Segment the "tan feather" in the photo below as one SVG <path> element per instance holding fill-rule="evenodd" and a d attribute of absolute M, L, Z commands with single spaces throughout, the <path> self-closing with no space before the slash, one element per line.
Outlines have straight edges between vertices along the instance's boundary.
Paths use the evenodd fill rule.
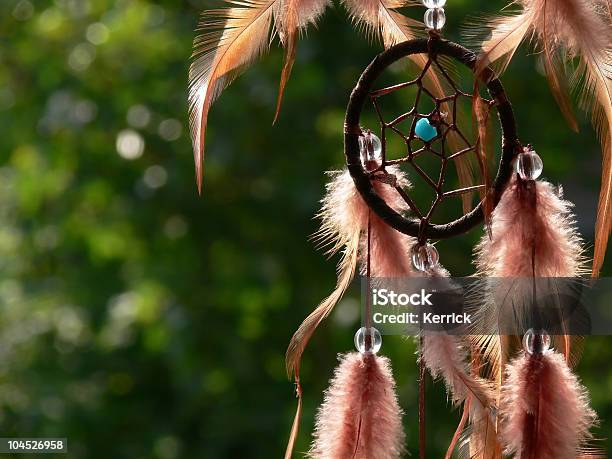
<path fill-rule="evenodd" d="M 286 47 L 285 58 L 280 81 L 275 115 L 273 123 L 277 121 L 279 115 L 285 88 L 290 77 L 295 59 L 297 44 L 297 37 L 298 33 L 301 29 L 305 29 L 308 24 L 314 23 L 323 12 L 329 3 L 329 0 L 285 0 L 277 28 L 281 42 Z"/>
<path fill-rule="evenodd" d="M 408 6 L 416 5 L 416 2 L 400 0 L 341 0 L 348 11 L 351 19 L 364 28 L 369 36 L 374 37 L 380 36 L 386 48 L 396 44 L 414 38 L 416 30 L 422 30 L 422 24 L 395 11 L 395 9 Z"/>
<path fill-rule="evenodd" d="M 296 395 L 298 399 L 298 403 L 291 430 L 290 435 L 286 449 L 284 459 L 291 459 L 292 455 L 298 435 L 299 431 L 299 426 L 301 418 L 302 410 L 302 391 L 300 381 L 296 379 Z"/>
<path fill-rule="evenodd" d="M 193 61 L 189 73 L 189 97 L 190 127 L 193 144 L 197 186 L 200 194 L 202 187 L 205 132 L 209 109 L 214 101 L 242 68 L 250 64 L 269 47 L 272 20 L 282 0 L 227 0 L 232 7 L 204 12 L 198 29 L 200 33 L 194 41 Z"/>
<path fill-rule="evenodd" d="M 545 68 L 554 95 L 571 126 L 573 118 L 570 114 L 569 104 L 563 87 L 558 60 L 569 61 L 575 57 L 580 57 L 580 63 L 572 83 L 584 82 L 582 93 L 582 107 L 593 113 L 593 122 L 597 129 L 602 147 L 602 178 L 595 234 L 595 248 L 592 277 L 598 276 L 604 259 L 612 223 L 612 38 L 609 8 L 610 2 L 606 0 L 607 11 L 601 1 L 575 0 L 521 0 L 517 3 L 523 8 L 518 14 L 494 19 L 489 23 L 493 30 L 490 38 L 482 44 L 481 65 L 500 60 L 504 69 L 520 44 L 528 36 L 533 36 L 543 50 Z"/>
<path fill-rule="evenodd" d="M 490 146 L 489 123 L 489 106 L 481 96 L 479 90 L 478 80 L 476 78 L 474 86 L 474 91 L 472 99 L 472 112 L 474 116 L 477 135 L 476 146 L 476 154 L 484 186 L 484 190 L 482 194 L 483 212 L 485 224 L 490 238 L 490 219 L 493 208 L 492 196 L 490 192 L 491 188 L 489 173 L 489 151 Z"/>
<path fill-rule="evenodd" d="M 338 279 L 335 290 L 320 303 L 318 307 L 304 320 L 298 329 L 294 334 L 291 340 L 286 353 L 286 363 L 288 375 L 299 378 L 299 374 L 301 357 L 306 346 L 315 330 L 318 326 L 330 313 L 336 304 L 342 297 L 352 280 L 357 264 L 361 228 L 356 228 L 353 236 L 347 244 L 340 261 L 338 265 Z"/>
<path fill-rule="evenodd" d="M 534 15 L 532 10 L 527 9 L 519 14 L 502 16 L 490 20 L 489 25 L 492 29 L 491 36 L 481 44 L 481 54 L 476 68 L 481 70 L 485 67 L 499 61 L 501 64 L 498 69 L 501 73 L 505 70 L 516 51 L 527 35 L 532 25 Z"/>
<path fill-rule="evenodd" d="M 273 121 L 273 124 L 275 124 L 279 116 L 284 93 L 287 83 L 290 77 L 295 59 L 297 43 L 294 31 L 288 38 L 285 53 L 285 59 L 282 70 L 278 93 L 276 109 Z"/>
<path fill-rule="evenodd" d="M 589 53 L 584 57 L 586 72 L 585 96 L 582 103 L 586 105 L 590 102 L 597 104 L 593 111 L 593 118 L 602 146 L 602 176 L 595 232 L 595 241 L 592 276 L 597 277 L 601 269 L 605 256 L 612 223 L 612 59 L 609 49 L 604 59 Z"/>
<path fill-rule="evenodd" d="M 549 46 L 545 45 L 542 59 L 550 89 L 567 123 L 574 132 L 579 132 L 579 128 L 573 110 L 569 95 L 570 91 L 564 81 L 560 77 L 564 72 L 558 58 L 554 55 Z"/>

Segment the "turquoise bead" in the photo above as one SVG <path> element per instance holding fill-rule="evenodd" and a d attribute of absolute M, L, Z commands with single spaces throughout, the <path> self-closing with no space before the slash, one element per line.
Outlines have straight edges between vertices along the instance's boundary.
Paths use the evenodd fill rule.
<path fill-rule="evenodd" d="M 426 142 L 428 142 L 437 136 L 437 131 L 435 127 L 431 125 L 427 118 L 422 118 L 417 121 L 415 128 L 415 134 L 420 138 Z"/>

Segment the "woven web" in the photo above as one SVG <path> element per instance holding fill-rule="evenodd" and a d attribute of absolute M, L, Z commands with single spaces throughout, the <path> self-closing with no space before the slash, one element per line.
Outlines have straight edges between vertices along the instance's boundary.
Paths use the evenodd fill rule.
<path fill-rule="evenodd" d="M 369 95 L 380 124 L 380 138 L 382 145 L 382 161 L 379 167 L 368 172 L 371 179 L 382 181 L 394 186 L 423 226 L 431 222 L 432 216 L 441 203 L 451 198 L 460 197 L 485 190 L 486 165 L 478 161 L 478 136 L 471 123 L 460 123 L 458 107 L 460 103 L 471 105 L 473 98 L 472 94 L 461 89 L 449 71 L 441 64 L 436 56 L 430 56 L 426 64 L 415 79 L 371 91 Z M 404 188 L 396 185 L 394 176 L 386 172 L 386 167 L 395 164 L 409 167 L 408 175 L 418 174 L 424 183 L 432 189 L 435 197 L 428 208 L 419 207 Z M 413 105 L 408 111 L 388 120 L 384 118 L 382 107 L 385 97 L 403 90 L 409 90 L 413 92 L 416 87 Z M 467 164 L 479 164 L 479 183 L 465 184 L 457 188 L 449 188 L 447 177 L 451 166 L 456 169 L 458 174 L 462 163 L 465 168 Z M 415 130 L 418 119 L 427 118 L 437 129 L 437 135 L 429 141 L 425 141 L 416 135 Z M 389 135 L 398 135 L 406 146 L 401 156 L 389 160 L 387 152 L 388 139 Z M 427 172 L 417 163 L 417 159 L 425 155 L 432 155 L 438 158 L 440 163 L 439 173 L 435 175 Z M 444 93 L 439 98 L 429 90 L 428 72 L 435 72 L 444 87 Z M 485 119 L 491 120 L 491 112 L 495 105 L 493 100 L 481 97 L 486 110 Z M 425 99 L 429 99 L 434 107 L 431 111 L 424 113 L 419 112 L 419 107 Z M 469 125 L 467 129 L 459 127 L 465 124 Z"/>

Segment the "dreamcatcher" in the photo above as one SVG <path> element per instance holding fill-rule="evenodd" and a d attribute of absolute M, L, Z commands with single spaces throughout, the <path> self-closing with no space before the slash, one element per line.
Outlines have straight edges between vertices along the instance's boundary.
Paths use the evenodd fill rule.
<path fill-rule="evenodd" d="M 301 414 L 300 360 L 308 341 L 348 288 L 358 265 L 363 278 L 448 278 L 433 241 L 460 235 L 484 223 L 487 230 L 476 250 L 478 274 L 487 280 L 480 299 L 481 312 L 496 317 L 499 297 L 511 295 L 514 316 L 532 318 L 531 287 L 540 278 L 576 278 L 586 273 L 582 242 L 576 231 L 570 203 L 564 200 L 560 189 L 540 179 L 544 164 L 532 146 L 520 143 L 510 102 L 491 65 L 500 62 L 502 71 L 523 39 L 532 36 L 542 45 L 545 70 L 561 109 L 575 126 L 559 72 L 561 59 L 579 58 L 586 93 L 591 99 L 603 147 L 604 162 L 592 276 L 599 274 L 610 230 L 612 88 L 610 50 L 612 41 L 610 12 L 600 0 L 521 0 L 519 13 L 490 21 L 492 31 L 479 56 L 439 35 L 445 21 L 444 0 L 424 0 L 427 37 L 414 38 L 413 21 L 394 11 L 402 2 L 345 0 L 351 15 L 381 34 L 388 49 L 376 57 L 362 74 L 350 97 L 344 125 L 346 169 L 333 173 L 322 203 L 320 240 L 331 243 L 330 253 L 341 252 L 336 289 L 307 317 L 293 337 L 287 352 L 287 369 L 297 384 L 298 406 L 285 458 L 291 457 Z M 517 336 L 501 333 L 494 320 L 487 331 L 459 336 L 443 333 L 424 333 L 419 336 L 419 433 L 420 457 L 425 457 L 425 372 L 445 381 L 451 399 L 464 413 L 447 450 L 447 459 L 458 449 L 469 458 L 501 458 L 506 452 L 520 458 L 555 458 L 600 457 L 598 451 L 587 446 L 596 417 L 589 407 L 587 393 L 570 370 L 577 362 L 579 339 L 563 331 L 550 335 L 538 320 L 527 320 L 532 327 Z M 389 360 L 378 355 L 383 340 L 372 324 L 370 305 L 366 301 L 363 327 L 355 335 L 356 352 L 343 354 L 319 412 L 310 456 L 316 458 L 398 458 L 404 453 L 402 419 Z M 281 94 L 291 71 L 297 32 L 320 15 L 327 2 L 296 0 L 249 1 L 205 17 L 203 35 L 197 40 L 190 89 L 192 131 L 199 189 L 201 184 L 204 129 L 210 104 L 237 69 L 253 60 L 267 45 L 271 27 L 288 50 L 281 78 Z M 385 70 L 406 58 L 418 68 L 410 80 L 381 86 Z M 494 119 L 499 119 L 502 149 L 495 177 L 490 179 L 492 155 L 488 147 Z M 435 223 L 438 210 L 450 200 L 461 198 L 463 215 L 444 223 Z M 387 98 L 404 92 L 411 108 L 389 118 L 384 107 Z M 433 192 L 433 200 L 425 208 L 412 197 L 410 180 L 416 178 Z M 453 62 L 472 72 L 474 84 L 469 91 L 457 84 Z M 471 104 L 475 135 L 465 131 L 459 107 L 461 101 Z M 362 112 L 371 104 L 379 129 L 362 126 Z M 529 278 L 528 288 L 507 289 L 507 284 L 492 279 Z M 422 158 L 435 158 L 440 167 L 435 175 L 422 167 Z M 478 165 L 479 179 L 475 184 L 470 169 L 470 157 Z M 480 195 L 478 206 L 471 208 L 471 195 Z M 457 186 L 447 177 L 456 168 Z"/>

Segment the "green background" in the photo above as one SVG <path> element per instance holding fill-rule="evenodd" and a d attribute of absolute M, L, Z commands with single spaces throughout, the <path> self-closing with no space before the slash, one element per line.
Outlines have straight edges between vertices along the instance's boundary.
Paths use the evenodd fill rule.
<path fill-rule="evenodd" d="M 381 48 L 352 27 L 342 6 L 334 3 L 301 43 L 279 122 L 271 126 L 283 53 L 275 43 L 270 54 L 237 79 L 212 108 L 208 132 L 204 197 L 196 196 L 186 102 L 188 62 L 199 12 L 212 5 L 204 1 L 72 0 L 3 0 L 0 4 L 0 431 L 3 437 L 68 436 L 70 458 L 270 458 L 282 455 L 295 408 L 293 389 L 284 372 L 284 350 L 301 319 L 333 288 L 335 258 L 327 261 L 308 239 L 318 226 L 313 217 L 324 190 L 325 170 L 342 167 L 342 127 L 345 104 L 359 73 Z M 551 96 L 535 56 L 522 49 L 503 78 L 515 108 L 521 139 L 535 144 L 545 163 L 545 177 L 563 183 L 567 197 L 575 202 L 579 228 L 591 247 L 600 171 L 600 150 L 587 118 L 580 114 L 581 134 L 568 130 Z M 317 332 L 303 360 L 304 413 L 298 451 L 307 450 L 315 413 L 339 352 L 350 350 L 358 319 L 358 288 L 354 288 Z M 599 437 L 612 435 L 612 383 L 610 338 L 589 338 L 579 371 L 602 419 Z M 387 337 L 382 351 L 392 359 L 405 419 L 409 451 L 416 453 L 416 368 L 413 342 Z M 441 457 L 460 416 L 446 401 L 441 383 L 429 391 L 429 457 Z M 442 261 L 456 276 L 472 273 L 471 248 L 481 233 L 475 230 L 470 235 L 438 244 Z M 475 16 L 502 8 L 502 2 L 452 0 L 448 5 L 447 37 L 459 40 L 460 25 Z M 418 7 L 408 11 L 416 19 L 424 10 Z M 602 273 L 611 274 L 609 259 Z"/>

